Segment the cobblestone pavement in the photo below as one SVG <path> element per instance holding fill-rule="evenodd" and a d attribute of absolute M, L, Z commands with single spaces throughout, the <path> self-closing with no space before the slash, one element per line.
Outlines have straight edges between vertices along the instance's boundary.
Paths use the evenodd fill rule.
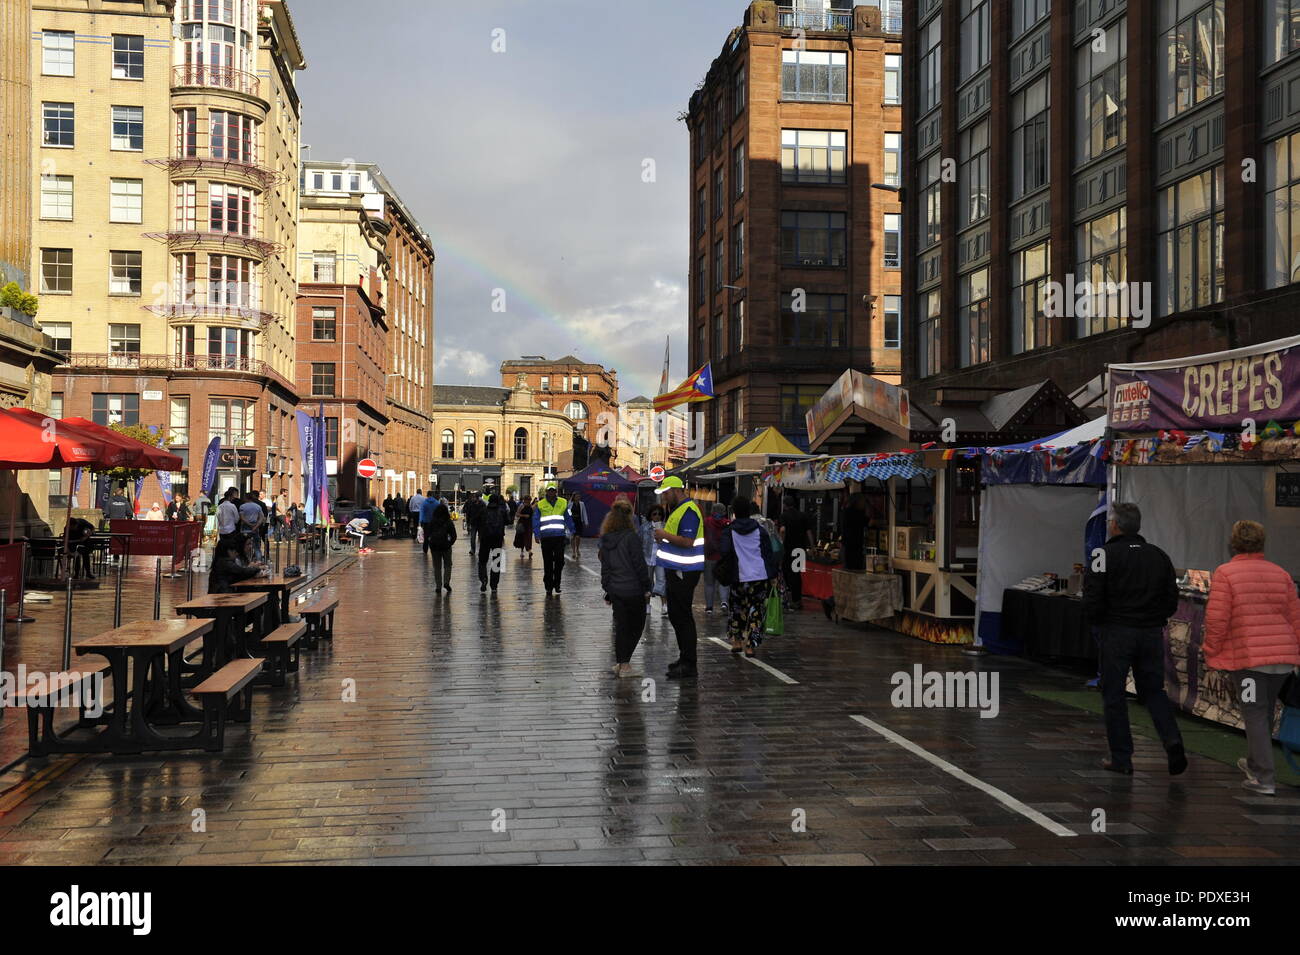
<path fill-rule="evenodd" d="M 341 604 L 333 645 L 309 653 L 287 689 L 258 689 L 252 726 L 230 730 L 225 753 L 53 759 L 0 805 L 0 862 L 42 864 L 376 863 L 409 864 L 637 863 L 642 864 L 1279 864 L 1300 859 L 1300 791 L 1283 787 L 1275 799 L 1246 794 L 1235 769 L 1194 755 L 1189 773 L 1171 781 L 1157 743 L 1139 737 L 1135 777 L 1117 777 L 1096 767 L 1105 743 L 1098 717 L 1030 695 L 1029 690 L 1076 689 L 1080 678 L 1007 657 L 982 660 L 883 631 L 832 625 L 819 614 L 800 614 L 762 650 L 763 670 L 717 646 L 725 621 L 697 606 L 701 640 L 699 680 L 680 684 L 663 677 L 676 652 L 671 629 L 655 610 L 634 661 L 637 679 L 614 680 L 609 612 L 601 600 L 594 547 L 566 567 L 564 596 L 547 600 L 541 588 L 541 560 L 520 564 L 512 551 L 498 596 L 480 594 L 464 541 L 456 546 L 453 594 L 433 597 L 430 571 L 410 541 L 379 541 L 376 552 L 333 578 Z M 1000 673 L 1000 713 L 986 720 L 973 709 L 910 709 L 891 706 L 891 675 L 918 664 L 929 670 L 993 669 Z M 1091 831 L 1096 809 L 1105 811 L 1106 832 Z M 356 702 L 343 701 L 347 681 L 355 681 Z M 206 831 L 193 831 L 201 809 Z"/>

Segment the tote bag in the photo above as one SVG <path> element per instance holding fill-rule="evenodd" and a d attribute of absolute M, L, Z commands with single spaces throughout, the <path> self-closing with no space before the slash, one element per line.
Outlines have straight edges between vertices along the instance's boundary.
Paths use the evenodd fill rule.
<path fill-rule="evenodd" d="M 781 636 L 784 632 L 783 608 L 780 594 L 777 588 L 773 587 L 770 591 L 766 603 L 764 631 L 766 635 L 775 636 Z"/>

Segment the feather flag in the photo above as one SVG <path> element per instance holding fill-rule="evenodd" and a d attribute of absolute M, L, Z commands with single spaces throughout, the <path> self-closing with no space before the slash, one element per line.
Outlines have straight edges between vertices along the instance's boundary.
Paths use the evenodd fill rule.
<path fill-rule="evenodd" d="M 694 373 L 675 389 L 656 396 L 654 400 L 654 409 L 656 413 L 663 412 L 680 405 L 708 400 L 714 398 L 711 364 L 707 363 Z"/>

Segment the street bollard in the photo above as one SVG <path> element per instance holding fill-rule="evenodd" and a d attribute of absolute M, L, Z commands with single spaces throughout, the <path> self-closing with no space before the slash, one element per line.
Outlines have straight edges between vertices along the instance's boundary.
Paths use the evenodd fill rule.
<path fill-rule="evenodd" d="M 156 558 L 155 585 L 154 592 L 153 615 L 153 620 L 160 621 L 162 561 L 161 558 Z"/>
<path fill-rule="evenodd" d="M 73 597 L 74 589 L 72 576 L 70 572 L 67 577 L 66 590 L 63 650 L 62 657 L 62 669 L 66 672 L 70 667 L 71 654 Z"/>
<path fill-rule="evenodd" d="M 123 583 L 125 564 L 125 557 L 120 555 L 117 562 L 116 574 L 114 606 L 114 629 L 121 627 Z"/>
<path fill-rule="evenodd" d="M 193 561 L 192 552 L 187 558 L 186 565 L 187 587 L 187 601 L 193 599 L 193 586 L 194 582 Z"/>

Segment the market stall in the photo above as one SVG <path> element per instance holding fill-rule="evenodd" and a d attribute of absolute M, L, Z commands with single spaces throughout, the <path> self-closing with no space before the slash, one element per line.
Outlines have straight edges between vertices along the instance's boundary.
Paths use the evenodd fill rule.
<path fill-rule="evenodd" d="M 583 537 L 599 537 L 600 526 L 618 496 L 625 496 L 630 503 L 635 503 L 639 486 L 602 462 L 598 462 L 560 482 L 560 493 L 567 497 L 575 491 L 580 492 L 585 503 L 586 521 Z"/>
<path fill-rule="evenodd" d="M 1111 499 L 1138 504 L 1143 513 L 1143 536 L 1166 551 L 1180 574 L 1182 601 L 1166 632 L 1166 686 L 1174 703 L 1187 712 L 1240 727 L 1228 674 L 1206 669 L 1202 649 L 1204 610 L 1212 571 L 1230 558 L 1228 542 L 1233 522 L 1252 519 L 1266 527 L 1268 558 L 1295 575 L 1300 571 L 1300 396 L 1300 340 L 1299 336 L 1251 347 L 1160 362 L 1110 366 Z"/>

